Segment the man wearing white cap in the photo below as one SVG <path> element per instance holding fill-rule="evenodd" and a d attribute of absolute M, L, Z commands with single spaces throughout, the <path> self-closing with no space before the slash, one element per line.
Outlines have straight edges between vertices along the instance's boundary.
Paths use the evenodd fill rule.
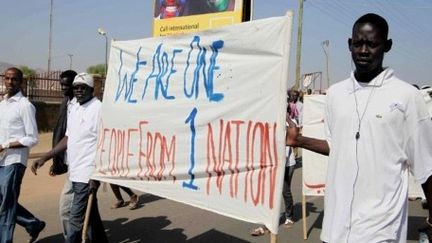
<path fill-rule="evenodd" d="M 94 86 L 93 77 L 86 73 L 80 73 L 75 78 L 73 82 L 73 92 L 77 102 L 72 108 L 68 117 L 66 135 L 54 148 L 43 156 L 33 164 L 32 169 L 33 173 L 46 161 L 50 159 L 55 155 L 62 152 L 66 149 L 68 150 L 69 179 L 72 183 L 72 187 L 74 195 L 70 215 L 69 228 L 66 243 L 77 243 L 82 241 L 81 237 L 86 208 L 89 195 L 94 194 L 89 223 L 89 229 L 88 239 L 92 242 L 108 242 L 100 216 L 97 205 L 96 193 L 99 186 L 99 181 L 89 180 L 95 168 L 95 160 L 97 141 L 97 129 L 100 118 L 100 113 L 101 103 L 97 98 L 93 96 Z"/>

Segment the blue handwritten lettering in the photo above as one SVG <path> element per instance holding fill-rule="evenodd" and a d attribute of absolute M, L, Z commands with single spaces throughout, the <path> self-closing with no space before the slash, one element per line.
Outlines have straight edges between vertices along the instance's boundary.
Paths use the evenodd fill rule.
<path fill-rule="evenodd" d="M 188 171 L 188 173 L 190 177 L 190 181 L 186 183 L 187 182 L 183 182 L 182 186 L 194 190 L 198 190 L 198 188 L 194 183 L 195 176 L 193 172 L 193 170 L 195 166 L 195 138 L 196 134 L 195 125 L 195 119 L 197 112 L 197 108 L 194 108 L 191 112 L 188 117 L 185 121 L 185 123 L 190 123 L 191 136 L 191 140 L 190 161 L 190 167 Z"/>
<path fill-rule="evenodd" d="M 214 42 L 213 42 L 211 47 L 212 51 L 212 55 L 210 59 L 210 65 L 208 71 L 208 80 L 206 83 L 206 91 L 210 101 L 214 101 L 218 102 L 222 100 L 225 96 L 221 93 L 213 93 L 213 84 L 214 72 L 215 70 L 219 70 L 221 68 L 218 66 L 216 66 L 216 59 L 218 55 L 218 50 L 222 48 L 223 48 L 224 42 L 225 41 L 219 40 Z"/>
<path fill-rule="evenodd" d="M 195 36 L 190 44 L 190 49 L 186 63 L 186 66 L 184 74 L 184 86 L 183 90 L 186 97 L 190 98 L 195 97 L 193 98 L 197 99 L 199 94 L 199 82 L 202 73 L 202 78 L 206 93 L 207 98 L 211 101 L 218 102 L 224 99 L 224 95 L 221 93 L 214 93 L 214 71 L 220 69 L 220 67 L 216 65 L 216 59 L 219 53 L 219 49 L 223 48 L 224 42 L 220 40 L 213 42 L 211 46 L 212 54 L 210 58 L 210 64 L 206 73 L 206 59 L 207 49 L 200 45 L 200 36 Z M 195 68 L 193 74 L 193 79 L 190 85 L 190 89 L 188 91 L 187 75 L 189 67 L 191 63 L 191 57 L 194 50 L 195 49 L 199 49 L 195 62 Z M 194 43 L 197 46 L 194 48 Z"/>
<path fill-rule="evenodd" d="M 133 93 L 134 86 L 137 81 L 135 77 L 137 72 L 139 71 L 140 67 L 146 65 L 146 61 L 140 61 L 139 56 L 140 52 L 142 48 L 140 47 L 136 55 L 137 59 L 136 60 L 135 69 L 130 78 L 128 83 L 128 75 L 129 74 L 125 73 L 122 79 L 123 63 L 123 52 L 124 51 L 120 50 L 120 65 L 118 73 L 118 85 L 116 94 L 115 101 L 119 101 L 118 100 L 123 92 L 124 92 L 124 100 L 128 102 L 129 103 L 134 103 L 138 102 L 134 99 L 130 99 Z"/>

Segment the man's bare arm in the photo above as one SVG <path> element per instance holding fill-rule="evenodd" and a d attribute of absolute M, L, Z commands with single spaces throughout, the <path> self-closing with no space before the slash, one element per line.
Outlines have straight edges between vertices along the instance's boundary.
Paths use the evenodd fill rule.
<path fill-rule="evenodd" d="M 68 141 L 67 135 L 60 140 L 60 141 L 53 149 L 43 155 L 42 156 L 42 157 L 34 161 L 31 167 L 31 171 L 36 175 L 37 175 L 37 169 L 38 169 L 43 166 L 45 162 L 52 158 L 56 155 L 63 152 L 67 149 L 67 139 Z"/>
<path fill-rule="evenodd" d="M 287 128 L 286 139 L 286 145 L 293 147 L 300 147 L 320 154 L 325 155 L 329 155 L 330 149 L 328 144 L 326 140 L 317 139 L 308 137 L 305 137 L 300 134 L 299 129 L 296 125 L 291 119 L 288 118 L 286 119 L 289 125 Z"/>

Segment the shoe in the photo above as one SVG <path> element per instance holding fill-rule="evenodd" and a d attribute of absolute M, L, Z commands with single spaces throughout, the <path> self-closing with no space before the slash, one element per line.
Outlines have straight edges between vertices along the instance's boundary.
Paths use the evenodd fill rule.
<path fill-rule="evenodd" d="M 294 225 L 294 221 L 292 219 L 288 218 L 287 218 L 284 223 L 284 225 L 286 228 L 290 228 Z"/>
<path fill-rule="evenodd" d="M 259 227 L 258 227 L 252 230 L 250 234 L 253 236 L 262 236 L 268 234 L 270 232 L 265 226 L 261 226 Z"/>
<path fill-rule="evenodd" d="M 116 203 L 111 206 L 111 209 L 118 209 L 116 208 L 124 207 L 126 205 L 124 201 L 122 200 L 117 201 Z"/>
<path fill-rule="evenodd" d="M 44 221 L 40 221 L 39 225 L 38 226 L 34 232 L 30 233 L 30 237 L 28 241 L 26 242 L 31 243 L 32 243 L 36 241 L 41 231 L 45 228 L 46 224 Z"/>
<path fill-rule="evenodd" d="M 133 196 L 132 194 L 129 204 L 129 209 L 132 210 L 137 209 L 139 205 L 139 199 L 138 195 L 134 194 Z"/>

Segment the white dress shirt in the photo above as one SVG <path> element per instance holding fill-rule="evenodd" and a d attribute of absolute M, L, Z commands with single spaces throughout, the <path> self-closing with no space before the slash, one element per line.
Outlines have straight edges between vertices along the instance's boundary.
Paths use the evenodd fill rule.
<path fill-rule="evenodd" d="M 72 106 L 68 117 L 66 135 L 68 137 L 67 150 L 67 159 L 69 167 L 69 179 L 73 182 L 77 182 L 88 183 L 90 178 L 94 171 L 96 166 L 95 162 L 97 141 L 97 132 L 100 115 L 101 102 L 96 97 L 82 105 L 77 102 Z"/>
<path fill-rule="evenodd" d="M 17 141 L 26 147 L 20 148 L 12 148 L 6 149 L 4 155 L 0 157 L 0 166 L 7 166 L 16 163 L 20 163 L 26 166 L 30 148 L 38 143 L 38 131 L 35 116 L 35 107 L 31 104 L 27 98 L 23 96 L 21 92 L 19 92 L 12 97 L 8 98 L 5 95 L 0 103 L 0 144 L 15 142 Z"/>

